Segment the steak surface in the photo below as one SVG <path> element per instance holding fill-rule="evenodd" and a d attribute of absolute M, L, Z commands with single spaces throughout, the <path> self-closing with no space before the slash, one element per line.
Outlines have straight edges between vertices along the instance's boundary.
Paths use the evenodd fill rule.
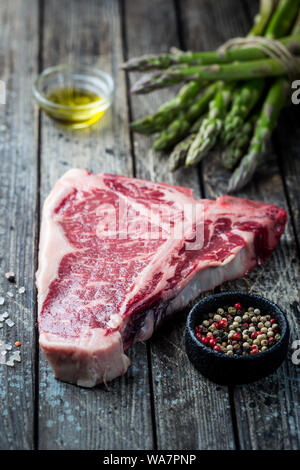
<path fill-rule="evenodd" d="M 240 277 L 269 258 L 284 230 L 287 212 L 273 205 L 221 195 L 217 200 L 195 200 L 191 189 L 108 174 L 93 175 L 84 170 L 76 169 L 67 172 L 56 184 L 44 204 L 40 238 L 39 265 L 37 275 L 40 345 L 54 372 L 56 378 L 87 387 L 111 380 L 125 373 L 129 365 L 129 360 L 124 352 L 133 342 L 147 340 L 159 324 L 174 312 L 183 308 L 201 292 L 211 289 L 225 281 Z"/>

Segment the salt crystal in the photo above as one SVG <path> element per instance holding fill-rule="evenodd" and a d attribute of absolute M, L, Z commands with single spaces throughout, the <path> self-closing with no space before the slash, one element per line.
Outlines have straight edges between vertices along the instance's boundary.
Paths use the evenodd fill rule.
<path fill-rule="evenodd" d="M 14 365 L 14 361 L 10 359 L 6 362 L 7 367 L 8 366 L 13 367 Z"/>
<path fill-rule="evenodd" d="M 9 327 L 13 327 L 15 324 L 12 320 L 8 318 L 9 319 L 6 319 L 5 323 L 6 321 L 6 323 Z"/>
<path fill-rule="evenodd" d="M 8 281 L 12 283 L 15 283 L 15 274 L 12 272 L 9 272 L 5 273 L 5 276 Z"/>
<path fill-rule="evenodd" d="M 0 323 L 0 329 L 3 328 L 3 323 Z"/>
<path fill-rule="evenodd" d="M 1 296 L 0 299 L 0 305 L 3 305 L 5 301 L 4 297 Z"/>
<path fill-rule="evenodd" d="M 4 350 L 2 352 L 1 350 L 1 355 L 4 356 L 8 353 L 6 352 L 8 351 Z"/>
<path fill-rule="evenodd" d="M 21 362 L 21 358 L 20 351 L 16 351 L 11 355 L 10 360 L 15 360 L 13 361 Z"/>
<path fill-rule="evenodd" d="M 11 292 L 7 292 L 7 296 L 11 298 L 15 297 L 13 296 L 15 295 Z"/>
<path fill-rule="evenodd" d="M 7 311 L 3 312 L 2 316 L 5 320 L 6 317 L 7 319 L 9 315 Z"/>
<path fill-rule="evenodd" d="M 0 314 L 0 322 L 3 322 L 4 320 L 4 318 L 2 314 Z"/>
<path fill-rule="evenodd" d="M 5 349 L 9 351 L 12 350 L 12 345 L 10 344 L 4 344 Z"/>
<path fill-rule="evenodd" d="M 20 287 L 18 290 L 19 293 L 21 294 L 25 293 L 25 287 Z"/>

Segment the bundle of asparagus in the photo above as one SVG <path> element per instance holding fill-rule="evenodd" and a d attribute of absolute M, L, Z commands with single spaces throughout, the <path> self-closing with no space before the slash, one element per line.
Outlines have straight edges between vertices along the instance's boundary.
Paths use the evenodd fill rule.
<path fill-rule="evenodd" d="M 300 73 L 300 0 L 260 0 L 260 11 L 254 20 L 254 24 L 245 40 L 232 40 L 227 46 L 211 52 L 184 52 L 176 50 L 166 54 L 156 55 L 147 55 L 129 60 L 123 66 L 123 70 L 157 70 L 133 85 L 132 93 L 147 93 L 153 90 L 182 82 L 186 82 L 176 96 L 159 108 L 157 112 L 135 121 L 131 124 L 132 130 L 148 135 L 158 133 L 153 146 L 157 150 L 173 149 L 170 155 L 170 168 L 172 172 L 182 166 L 193 166 L 202 160 L 216 144 L 219 140 L 223 149 L 221 159 L 225 169 L 234 170 L 229 182 L 228 191 L 236 191 L 248 183 L 263 160 L 272 133 L 277 123 L 279 115 L 286 101 L 289 72 Z"/>

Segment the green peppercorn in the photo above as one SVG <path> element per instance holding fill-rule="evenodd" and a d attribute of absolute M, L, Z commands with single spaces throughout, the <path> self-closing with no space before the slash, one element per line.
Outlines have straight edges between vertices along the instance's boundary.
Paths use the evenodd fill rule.
<path fill-rule="evenodd" d="M 234 315 L 236 313 L 236 309 L 233 307 L 229 307 L 228 309 L 228 313 L 232 315 Z"/>
<path fill-rule="evenodd" d="M 217 314 L 215 314 L 213 318 L 215 322 L 220 322 L 222 319 L 221 315 Z"/>

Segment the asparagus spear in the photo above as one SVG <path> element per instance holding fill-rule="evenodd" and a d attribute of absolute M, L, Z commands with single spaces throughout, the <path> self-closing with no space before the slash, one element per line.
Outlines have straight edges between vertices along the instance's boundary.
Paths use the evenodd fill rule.
<path fill-rule="evenodd" d="M 185 81 L 194 80 L 208 81 L 213 80 L 244 80 L 259 77 L 285 75 L 285 67 L 274 59 L 257 60 L 224 64 L 218 64 L 199 66 L 176 67 L 167 69 L 162 72 L 155 72 L 137 82 L 132 89 L 132 93 L 146 93 L 155 89 Z M 300 0 L 280 0 L 279 4 L 272 17 L 266 31 L 266 37 L 271 38 L 280 37 L 288 32 L 299 11 Z"/>
<path fill-rule="evenodd" d="M 250 48 L 248 49 L 237 49 L 232 51 L 228 51 L 223 55 L 216 51 L 194 52 L 190 51 L 183 53 L 147 54 L 137 58 L 133 58 L 122 64 L 121 68 L 128 71 L 144 71 L 154 69 L 161 69 L 170 67 L 171 65 L 183 63 L 184 64 L 211 64 L 223 62 L 239 61 L 260 59 L 264 57 L 264 53 L 256 48 Z M 254 19 L 254 24 L 249 34 L 250 35 L 260 35 L 264 30 L 278 2 L 277 0 L 260 0 L 260 10 Z"/>
<path fill-rule="evenodd" d="M 172 172 L 183 166 L 184 166 L 188 151 L 194 140 L 196 136 L 196 133 L 193 133 L 189 135 L 184 139 L 177 144 L 170 155 L 169 160 L 169 167 Z"/>
<path fill-rule="evenodd" d="M 186 135 L 194 121 L 205 112 L 209 104 L 209 103 L 220 87 L 222 83 L 220 82 L 216 82 L 209 86 L 205 91 L 201 97 L 189 107 L 185 110 L 181 112 L 175 120 L 164 130 L 161 133 L 157 138 L 154 143 L 154 150 L 162 150 L 170 147 L 175 144 L 185 135 Z"/>
<path fill-rule="evenodd" d="M 228 64 L 217 64 L 205 66 L 192 66 L 181 68 L 174 68 L 166 69 L 163 73 L 155 72 L 148 77 L 144 78 L 137 82 L 132 90 L 133 93 L 146 93 L 153 90 L 185 81 L 200 81 L 204 82 L 216 80 L 246 80 L 259 77 L 276 77 L 286 75 L 285 67 L 275 59 L 269 58 L 270 59 L 242 62 L 236 62 Z M 297 70 L 300 74 L 300 66 L 298 62 Z"/>
<path fill-rule="evenodd" d="M 192 51 L 178 53 L 176 54 L 169 53 L 158 55 L 145 55 L 140 58 L 132 59 L 121 66 L 125 70 L 131 70 L 146 71 L 154 69 L 165 69 L 174 65 L 206 65 L 228 63 L 235 61 L 242 61 L 259 60 L 267 57 L 264 51 L 257 47 L 253 46 L 249 47 L 224 50 L 224 54 L 217 51 L 192 52 Z M 292 50 L 296 41 L 298 53 L 300 48 L 299 41 L 299 35 L 291 35 L 280 39 L 279 42 L 283 45 Z"/>
<path fill-rule="evenodd" d="M 261 79 L 254 79 L 249 81 L 248 81 L 239 89 L 234 92 L 232 106 L 224 121 L 224 126 L 221 137 L 222 143 L 225 146 L 239 133 L 247 117 L 255 106 L 262 95 L 265 88 L 265 80 Z"/>
<path fill-rule="evenodd" d="M 291 28 L 294 20 L 299 12 L 300 0 L 280 0 L 278 6 L 275 11 L 271 19 L 265 34 L 267 38 L 279 38 L 285 35 Z"/>
<path fill-rule="evenodd" d="M 260 6 L 259 13 L 255 16 L 254 23 L 254 24 L 249 34 L 249 36 L 258 36 L 262 34 L 264 32 L 267 25 L 273 12 L 277 6 L 278 2 L 278 0 L 261 0 L 260 2 Z"/>
<path fill-rule="evenodd" d="M 221 157 L 223 165 L 226 169 L 231 170 L 235 167 L 242 157 L 244 152 L 249 145 L 253 132 L 255 124 L 258 118 L 257 113 L 248 120 L 242 125 L 241 131 L 237 133 L 233 139 L 227 146 L 223 152 Z"/>
<path fill-rule="evenodd" d="M 172 172 L 181 167 L 184 166 L 188 151 L 198 132 L 203 122 L 206 117 L 206 113 L 197 119 L 192 126 L 190 130 L 190 134 L 187 136 L 175 146 L 169 157 L 169 167 Z"/>
<path fill-rule="evenodd" d="M 162 105 L 156 112 L 131 123 L 131 127 L 134 131 L 149 135 L 153 133 L 158 132 L 169 124 L 178 114 L 182 110 L 186 108 L 192 103 L 203 87 L 203 84 L 199 82 L 191 82 L 184 85 L 175 97 Z"/>
<path fill-rule="evenodd" d="M 219 92 L 215 95 L 214 99 L 210 102 L 208 115 L 206 119 L 204 119 L 195 139 L 189 149 L 186 161 L 186 166 L 193 166 L 197 164 L 215 144 L 221 129 L 222 129 L 223 120 L 227 109 L 230 102 L 233 89 L 236 83 L 232 82 L 223 86 Z"/>
<path fill-rule="evenodd" d="M 284 105 L 288 88 L 288 81 L 284 78 L 279 78 L 272 85 L 266 98 L 259 118 L 257 122 L 247 155 L 243 157 L 240 164 L 234 172 L 230 179 L 228 187 L 228 192 L 234 192 L 246 185 L 251 179 L 257 168 L 260 164 L 267 149 L 267 145 L 271 137 L 273 129 L 274 129 L 281 111 Z"/>
<path fill-rule="evenodd" d="M 190 133 L 193 134 L 197 133 L 199 130 L 204 120 L 207 116 L 207 113 L 198 118 L 193 124 L 190 129 Z"/>

